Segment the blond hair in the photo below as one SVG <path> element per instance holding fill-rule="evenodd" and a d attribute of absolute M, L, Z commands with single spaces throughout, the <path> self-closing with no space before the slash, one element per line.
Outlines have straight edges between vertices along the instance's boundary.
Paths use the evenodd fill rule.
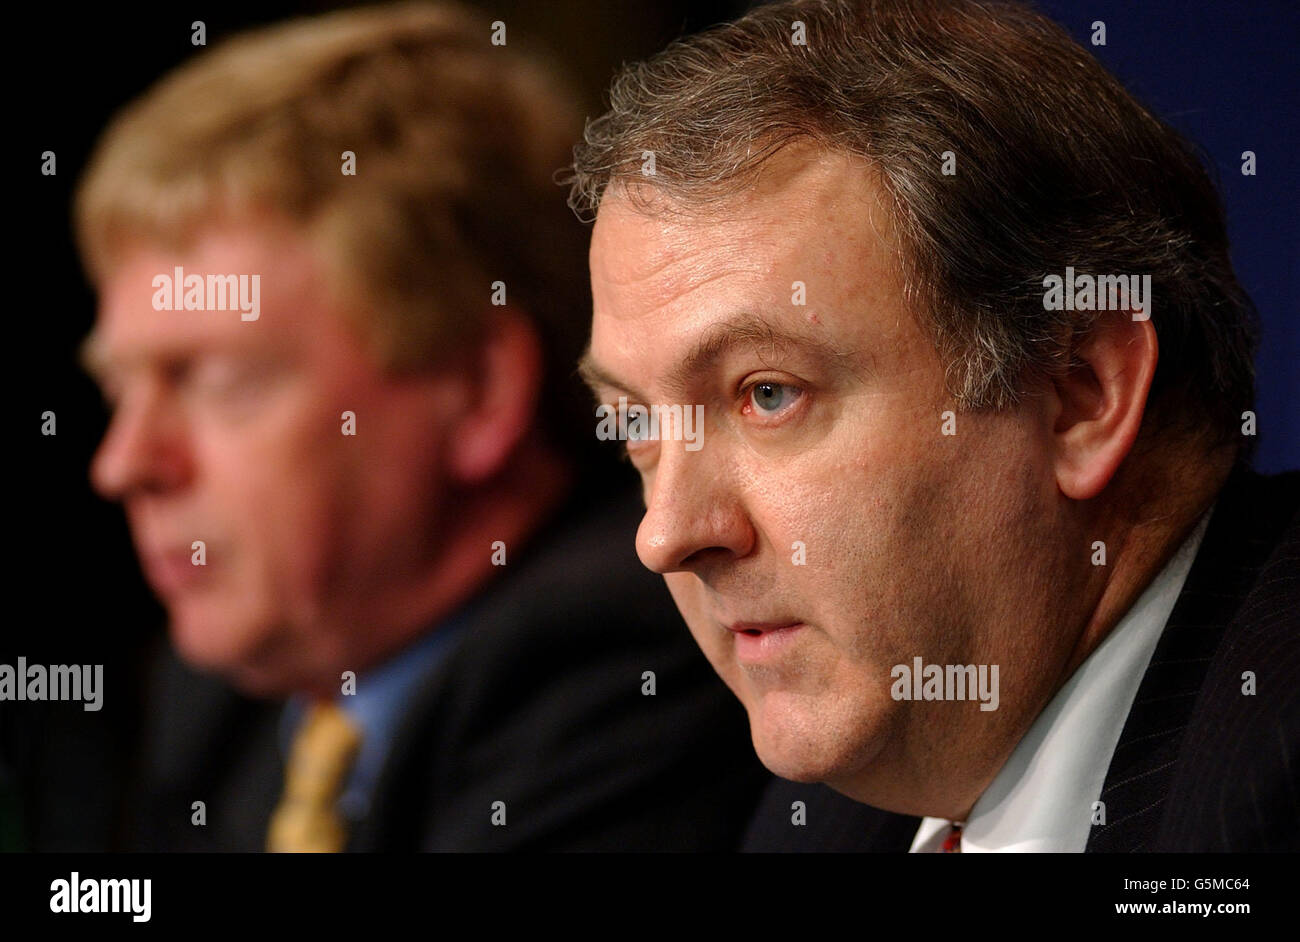
<path fill-rule="evenodd" d="M 348 10 L 240 34 L 171 73 L 116 117 L 101 139 L 75 196 L 74 219 L 79 246 L 91 279 L 100 282 L 135 244 L 181 247 L 214 223 L 272 212 L 301 227 L 323 251 L 332 286 L 352 303 L 384 364 L 396 370 L 426 367 L 472 340 L 490 308 L 492 282 L 505 282 L 509 302 L 530 314 L 543 338 L 551 371 L 571 368 L 586 331 L 585 233 L 568 210 L 553 175 L 568 162 L 581 125 L 568 94 L 548 69 L 492 42 L 492 24 L 461 7 L 407 4 Z M 342 173 L 344 151 L 355 154 L 356 175 Z"/>

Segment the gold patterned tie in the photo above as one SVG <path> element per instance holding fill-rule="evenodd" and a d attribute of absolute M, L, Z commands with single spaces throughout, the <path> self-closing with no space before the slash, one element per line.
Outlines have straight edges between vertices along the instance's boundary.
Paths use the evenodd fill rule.
<path fill-rule="evenodd" d="M 343 710 L 331 702 L 317 701 L 311 705 L 293 742 L 286 771 L 284 792 L 270 822 L 267 839 L 267 850 L 273 852 L 338 852 L 344 849 L 347 828 L 337 808 L 337 802 L 360 745 L 360 731 Z"/>

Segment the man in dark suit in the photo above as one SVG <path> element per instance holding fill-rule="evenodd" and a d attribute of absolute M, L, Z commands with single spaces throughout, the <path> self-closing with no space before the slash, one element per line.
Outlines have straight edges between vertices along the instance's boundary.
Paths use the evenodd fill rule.
<path fill-rule="evenodd" d="M 1300 697 L 1294 680 L 1300 670 L 1300 490 L 1297 472 L 1268 478 L 1241 468 L 1219 494 L 1202 546 L 1144 675 L 1107 770 L 1100 798 L 1108 816 L 1091 829 L 1085 849 L 1090 852 L 1195 852 L 1294 851 L 1300 844 L 1300 793 L 1295 789 L 1296 758 L 1300 751 Z M 743 848 L 752 851 L 907 851 L 911 845 L 921 819 L 873 809 L 823 786 L 777 781 L 768 787 L 746 835 Z M 806 808 L 806 827 L 791 827 L 791 807 L 798 801 Z M 1254 695 L 1242 695 L 1253 677 L 1260 683 Z"/>
<path fill-rule="evenodd" d="M 776 776 L 746 840 L 748 849 L 872 849 L 932 852 L 1300 848 L 1295 473 L 1268 480 L 1251 475 L 1254 312 L 1232 269 L 1222 211 L 1210 180 L 1185 141 L 1146 110 L 1056 25 L 1021 5 L 905 0 L 797 0 L 769 5 L 625 69 L 576 153 L 571 203 L 596 221 L 590 255 L 595 319 L 582 370 L 599 398 L 629 414 L 686 402 L 705 409 L 705 436 L 688 447 L 666 436 L 628 434 L 628 454 L 642 475 L 647 510 L 636 539 L 641 561 L 664 576 L 695 638 L 748 712 L 755 751 Z"/>
<path fill-rule="evenodd" d="M 645 583 L 628 538 L 635 526 L 638 502 L 613 495 L 574 497 L 548 520 L 534 543 L 457 616 L 448 653 L 412 676 L 391 737 L 390 756 L 347 837 L 348 850 L 712 850 L 734 847 L 764 777 L 744 740 L 744 716 L 686 637 L 666 590 Z M 243 697 L 213 676 L 196 672 L 164 648 L 157 656 L 128 824 L 129 845 L 139 850 L 261 850 L 285 773 L 285 710 L 279 701 Z M 194 827 L 192 801 L 205 800 L 207 827 Z M 654 673 L 655 696 L 645 696 L 647 670 Z M 700 717 L 711 717 L 717 728 L 699 729 Z"/>
<path fill-rule="evenodd" d="M 150 666 L 141 730 L 129 769 L 118 846 L 156 850 L 529 849 L 725 849 L 735 844 L 763 776 L 743 742 L 743 718 L 682 631 L 664 587 L 630 565 L 628 500 L 588 467 L 593 426 L 571 373 L 586 325 L 583 238 L 551 176 L 567 159 L 575 121 L 568 99 L 546 71 L 493 42 L 492 25 L 455 7 L 407 6 L 342 12 L 244 34 L 171 74 L 112 123 L 81 183 L 76 210 L 77 235 L 101 302 L 84 357 L 114 413 L 91 470 L 98 492 L 123 503 L 145 574 L 167 609 L 169 643 Z M 58 830 L 59 804 L 34 817 L 36 846 L 93 846 Z"/>

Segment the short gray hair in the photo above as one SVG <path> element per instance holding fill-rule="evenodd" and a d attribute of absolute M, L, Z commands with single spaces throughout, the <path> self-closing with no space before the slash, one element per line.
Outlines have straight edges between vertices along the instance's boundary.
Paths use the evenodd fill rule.
<path fill-rule="evenodd" d="M 1027 377 L 1057 375 L 1073 363 L 1078 342 L 1094 325 L 1098 312 L 1045 310 L 1043 278 L 1050 273 L 1151 274 L 1160 354 L 1143 429 L 1148 436 L 1176 430 L 1204 435 L 1217 445 L 1242 443 L 1236 428 L 1254 399 L 1255 311 L 1233 272 L 1221 203 L 1206 171 L 1186 141 L 1137 102 L 1096 60 L 1050 20 L 1018 4 L 972 0 L 794 0 L 761 6 L 739 20 L 678 41 L 645 62 L 624 67 L 611 86 L 609 111 L 588 123 L 570 175 L 570 206 L 592 219 L 611 183 L 635 201 L 643 186 L 702 209 L 744 189 L 772 154 L 801 139 L 864 158 L 882 186 L 901 245 L 900 272 L 910 303 L 947 364 L 949 389 L 963 409 L 1003 409 L 1020 401 Z M 961 164 L 954 176 L 941 173 L 941 156 L 950 150 Z M 644 151 L 655 153 L 655 175 L 641 173 Z M 802 23 L 807 44 L 795 44 L 796 23 Z"/>

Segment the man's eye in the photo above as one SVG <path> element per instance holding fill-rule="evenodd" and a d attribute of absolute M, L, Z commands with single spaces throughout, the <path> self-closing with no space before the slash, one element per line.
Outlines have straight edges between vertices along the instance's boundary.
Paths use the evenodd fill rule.
<path fill-rule="evenodd" d="M 216 360 L 199 364 L 188 377 L 190 387 L 203 395 L 218 397 L 230 397 L 253 392 L 264 371 L 257 370 L 252 364 L 223 360 Z"/>
<path fill-rule="evenodd" d="M 772 382 L 760 382 L 751 386 L 744 409 L 765 416 L 774 416 L 790 406 L 801 396 L 801 390 L 789 385 Z"/>
<path fill-rule="evenodd" d="M 633 414 L 632 418 L 627 421 L 627 442 L 636 443 L 651 440 L 652 437 L 647 423 L 641 419 L 639 415 Z"/>
<path fill-rule="evenodd" d="M 204 367 L 195 371 L 191 378 L 193 387 L 207 393 L 225 393 L 237 385 L 238 377 L 237 371 L 225 365 Z"/>

